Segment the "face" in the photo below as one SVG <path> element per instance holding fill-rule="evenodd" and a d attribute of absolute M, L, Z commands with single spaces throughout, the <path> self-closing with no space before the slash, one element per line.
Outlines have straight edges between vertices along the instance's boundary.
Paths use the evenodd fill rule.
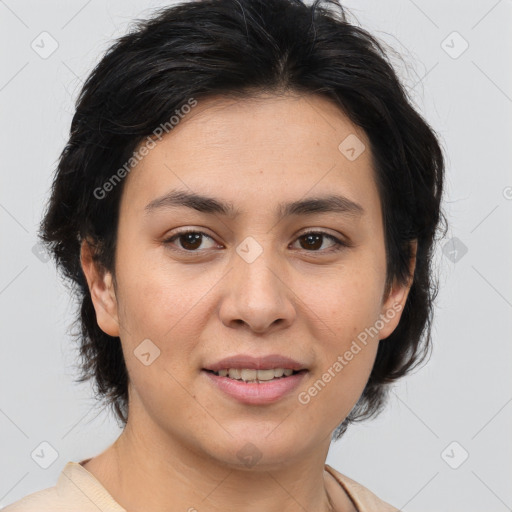
<path fill-rule="evenodd" d="M 93 268 L 82 257 L 100 327 L 111 336 L 120 336 L 130 380 L 130 422 L 165 436 L 226 465 L 240 465 L 245 451 L 259 459 L 262 468 L 293 461 L 329 444 L 331 432 L 346 417 L 362 393 L 374 362 L 379 340 L 388 337 L 398 323 L 408 289 L 396 283 L 386 295 L 386 263 L 382 213 L 367 137 L 331 101 L 317 96 L 301 97 L 289 95 L 237 100 L 216 97 L 199 103 L 173 130 L 156 144 L 126 178 L 121 202 L 116 252 L 115 289 L 109 273 L 96 279 Z"/>

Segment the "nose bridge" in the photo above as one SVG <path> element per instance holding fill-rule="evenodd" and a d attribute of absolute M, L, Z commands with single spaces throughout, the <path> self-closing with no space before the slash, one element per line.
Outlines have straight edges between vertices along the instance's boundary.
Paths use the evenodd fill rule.
<path fill-rule="evenodd" d="M 241 290 L 237 290 L 237 293 L 246 292 L 249 299 L 253 299 L 254 304 L 260 299 L 271 300 L 277 300 L 281 292 L 281 282 L 277 277 L 275 267 L 279 265 L 278 258 L 272 253 L 272 249 L 270 241 L 271 237 L 266 237 L 266 243 L 264 247 L 262 237 L 259 237 L 261 244 L 254 236 L 247 236 L 236 248 L 237 257 L 234 257 L 234 262 L 236 273 L 240 272 L 240 282 Z M 267 297 L 261 297 L 262 294 Z"/>
<path fill-rule="evenodd" d="M 228 288 L 221 310 L 225 324 L 242 321 L 255 330 L 263 330 L 268 328 L 278 320 L 287 323 L 293 321 L 294 309 L 285 285 L 285 270 L 277 255 L 273 254 L 270 242 L 271 237 L 266 237 L 267 242 L 265 246 L 252 236 L 248 236 L 236 248 L 236 254 L 233 254 L 233 270 L 230 274 Z"/>

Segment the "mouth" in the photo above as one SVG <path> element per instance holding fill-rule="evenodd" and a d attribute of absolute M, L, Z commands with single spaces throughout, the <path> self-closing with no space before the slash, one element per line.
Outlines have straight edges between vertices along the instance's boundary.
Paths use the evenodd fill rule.
<path fill-rule="evenodd" d="M 236 368 L 225 368 L 217 371 L 205 369 L 204 370 L 219 377 L 224 377 L 232 380 L 250 383 L 256 383 L 260 384 L 285 379 L 294 375 L 297 374 L 306 372 L 306 370 L 295 370 L 291 368 L 270 368 L 266 369 Z"/>
<path fill-rule="evenodd" d="M 276 354 L 259 357 L 246 354 L 238 354 L 207 365 L 201 372 L 207 379 L 206 381 L 224 396 L 239 403 L 256 406 L 262 406 L 272 404 L 288 397 L 294 392 L 305 378 L 309 371 L 306 365 L 287 357 Z"/>

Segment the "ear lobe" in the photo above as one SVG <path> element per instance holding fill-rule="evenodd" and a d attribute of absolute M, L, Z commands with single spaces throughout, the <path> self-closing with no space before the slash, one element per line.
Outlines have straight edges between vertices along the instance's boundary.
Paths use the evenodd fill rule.
<path fill-rule="evenodd" d="M 411 256 L 409 268 L 409 279 L 404 283 L 399 283 L 395 281 L 390 288 L 382 305 L 381 315 L 384 325 L 379 334 L 379 339 L 383 340 L 391 335 L 398 325 L 408 297 L 414 278 L 414 273 L 416 265 L 417 240 L 411 241 Z"/>
<path fill-rule="evenodd" d="M 117 307 L 117 302 L 111 273 L 102 268 L 93 258 L 94 252 L 94 246 L 87 240 L 83 240 L 81 246 L 81 265 L 87 281 L 92 301 L 95 309 L 98 326 L 107 334 L 114 337 L 119 336 L 119 325 Z"/>

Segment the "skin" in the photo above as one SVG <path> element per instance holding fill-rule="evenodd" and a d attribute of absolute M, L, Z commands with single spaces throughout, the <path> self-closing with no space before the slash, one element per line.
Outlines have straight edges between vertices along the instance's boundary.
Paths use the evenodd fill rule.
<path fill-rule="evenodd" d="M 84 465 L 125 509 L 150 511 L 222 510 L 265 511 L 329 510 L 328 495 L 339 511 L 355 510 L 349 499 L 324 468 L 333 430 L 350 412 L 363 390 L 373 366 L 378 346 L 398 326 L 399 311 L 306 406 L 298 402 L 298 392 L 308 390 L 366 328 L 374 325 L 380 315 L 404 305 L 410 286 L 396 282 L 386 291 L 386 262 L 381 207 L 372 166 L 370 145 L 364 131 L 352 124 L 334 103 L 322 97 L 286 95 L 237 100 L 218 97 L 202 101 L 127 175 L 120 207 L 115 276 L 94 266 L 88 244 L 82 243 L 82 264 L 102 331 L 120 337 L 130 379 L 128 424 L 116 442 Z M 309 370 L 298 390 L 269 405 L 245 405 L 217 390 L 201 372 L 206 363 L 239 353 L 256 355 L 281 354 L 302 362 Z M 145 214 L 145 205 L 175 188 L 204 194 L 232 204 L 244 213 L 234 219 L 184 208 L 156 210 Z M 363 214 L 325 213 L 292 216 L 277 222 L 274 211 L 278 203 L 337 193 L 362 206 Z M 351 244 L 333 253 L 334 241 L 321 237 L 311 250 L 301 235 L 312 227 Z M 146 367 L 133 353 L 143 339 L 149 339 L 160 349 L 160 356 Z M 337 147 L 351 133 L 367 146 L 361 155 L 351 162 Z M 250 235 L 264 250 L 251 264 L 240 257 L 235 248 Z M 191 228 L 209 235 L 194 245 L 184 238 L 164 242 L 182 228 Z M 249 442 L 262 456 L 254 466 L 245 466 L 236 455 Z"/>

